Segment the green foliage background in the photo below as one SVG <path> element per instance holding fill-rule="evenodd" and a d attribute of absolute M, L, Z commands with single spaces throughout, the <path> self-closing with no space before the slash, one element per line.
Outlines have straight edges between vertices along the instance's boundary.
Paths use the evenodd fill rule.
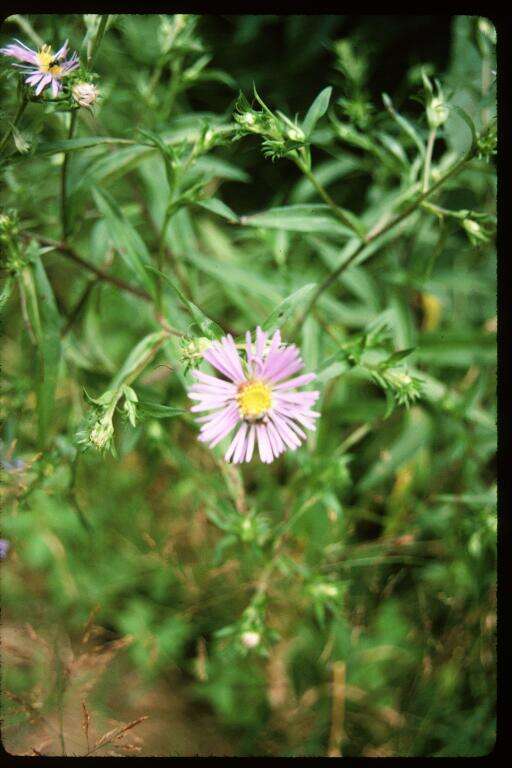
<path fill-rule="evenodd" d="M 495 460 L 496 266 L 494 248 L 495 172 L 491 146 L 495 109 L 494 29 L 478 17 L 213 16 L 189 17 L 122 15 L 110 18 L 93 62 L 101 95 L 92 112 L 79 110 L 74 137 L 67 139 L 71 115 L 54 104 L 29 102 L 3 156 L 2 534 L 12 545 L 2 567 L 2 625 L 32 625 L 40 634 L 77 641 L 90 614 L 110 639 L 132 635 L 122 668 L 112 665 L 90 702 L 97 715 L 119 716 L 107 693 L 109 684 L 125 695 L 123 676 L 134 670 L 139 689 L 178 690 L 192 724 L 207 712 L 230 755 L 345 755 L 450 756 L 486 754 L 495 742 Z M 367 233 L 413 205 L 414 210 L 343 270 L 309 307 L 315 287 L 299 292 L 277 316 L 285 339 L 298 341 L 308 369 L 319 373 L 322 419 L 306 445 L 267 466 L 257 460 L 236 469 L 198 443 L 185 392 L 198 338 L 229 331 L 239 337 L 265 321 L 282 301 L 310 283 L 317 287 L 356 250 L 358 226 Z M 37 689 L 43 713 L 53 713 L 67 691 L 38 659 L 22 664 L 3 661 L 4 746 L 15 749 L 20 732 L 29 745 L 33 726 L 8 694 L 32 700 Z M 304 142 L 283 135 L 265 158 L 260 137 L 235 121 L 235 102 L 241 89 L 258 120 L 262 119 L 252 85 L 274 116 L 281 112 L 299 127 L 317 94 L 332 85 L 329 104 Z M 37 37 L 56 46 L 68 37 L 83 59 L 100 21 L 93 16 L 10 17 L 2 27 L 2 45 L 16 37 L 34 47 Z M 425 109 L 438 92 L 434 80 L 441 83 L 441 120 L 435 134 L 430 184 L 448 176 L 424 204 L 419 197 L 431 124 Z M 18 98 L 16 73 L 4 57 L 1 72 L 3 130 L 9 131 Z M 93 432 L 112 405 L 115 451 L 95 451 Z M 309 154 L 315 178 L 336 204 L 329 205 L 293 159 Z M 174 754 L 171 723 L 144 751 Z M 61 183 L 65 156 L 67 226 L 62 234 Z M 245 632 L 257 632 L 261 641 L 251 650 L 242 641 Z M 463 157 L 459 173 L 446 174 Z"/>

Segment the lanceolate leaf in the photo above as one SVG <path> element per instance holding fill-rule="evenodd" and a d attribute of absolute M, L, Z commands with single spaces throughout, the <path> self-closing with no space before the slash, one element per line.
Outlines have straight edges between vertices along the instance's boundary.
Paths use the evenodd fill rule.
<path fill-rule="evenodd" d="M 110 237 L 115 247 L 139 283 L 152 294 L 154 291 L 154 284 L 145 267 L 150 263 L 150 256 L 145 244 L 138 233 L 126 218 L 117 204 L 109 194 L 98 189 L 93 189 L 93 195 L 98 209 L 105 219 L 109 228 Z"/>
<path fill-rule="evenodd" d="M 223 329 L 206 315 L 203 311 L 192 302 L 187 299 L 181 291 L 169 277 L 150 265 L 148 269 L 162 277 L 171 287 L 177 294 L 182 302 L 188 308 L 198 327 L 207 338 L 216 339 L 223 337 L 225 333 Z"/>
<path fill-rule="evenodd" d="M 142 414 L 154 418 L 171 418 L 183 415 L 189 413 L 186 409 L 149 402 L 140 400 L 138 404 L 139 410 Z"/>
<path fill-rule="evenodd" d="M 246 226 L 274 229 L 281 229 L 289 231 L 336 235 L 345 238 L 353 235 L 351 230 L 337 221 L 333 216 L 328 206 L 323 204 L 298 204 L 284 207 L 278 207 L 246 216 L 241 217 L 241 223 Z"/>
<path fill-rule="evenodd" d="M 123 385 L 129 385 L 139 374 L 153 358 L 166 338 L 166 333 L 163 331 L 158 331 L 148 335 L 137 344 L 128 356 L 125 362 L 112 381 L 109 389 L 113 391 L 117 390 Z"/>
<path fill-rule="evenodd" d="M 319 119 L 324 115 L 328 108 L 332 91 L 332 87 L 327 87 L 320 92 L 309 109 L 303 123 L 303 129 L 306 135 L 309 136 L 315 127 Z"/>
<path fill-rule="evenodd" d="M 229 221 L 232 223 L 238 223 L 239 219 L 237 215 L 224 203 L 220 200 L 216 198 L 212 198 L 202 201 L 198 201 L 196 205 L 216 214 Z"/>
<path fill-rule="evenodd" d="M 304 305 L 313 290 L 316 286 L 316 283 L 310 283 L 300 288 L 282 301 L 270 314 L 262 325 L 262 329 L 266 331 L 271 332 L 283 325 L 296 309 Z"/>
<path fill-rule="evenodd" d="M 37 410 L 38 414 L 38 440 L 41 447 L 45 446 L 51 437 L 55 407 L 55 398 L 61 355 L 61 345 L 60 336 L 61 320 L 54 297 L 53 292 L 40 258 L 37 254 L 32 259 L 31 272 L 33 276 L 39 321 L 39 326 L 36 331 L 37 354 L 36 359 L 37 376 L 36 385 Z"/>

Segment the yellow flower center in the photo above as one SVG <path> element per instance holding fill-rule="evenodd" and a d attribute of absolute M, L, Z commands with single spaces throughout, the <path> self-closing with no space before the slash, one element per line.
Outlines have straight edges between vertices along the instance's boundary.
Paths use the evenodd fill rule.
<path fill-rule="evenodd" d="M 36 55 L 38 65 L 40 72 L 49 73 L 53 75 L 57 75 L 61 73 L 62 69 L 60 65 L 53 61 L 54 57 L 51 45 L 43 45 Z"/>
<path fill-rule="evenodd" d="M 242 385 L 241 386 L 236 397 L 240 411 L 243 417 L 249 421 L 258 419 L 264 416 L 271 406 L 271 391 L 269 386 L 260 380 L 254 380 Z"/>

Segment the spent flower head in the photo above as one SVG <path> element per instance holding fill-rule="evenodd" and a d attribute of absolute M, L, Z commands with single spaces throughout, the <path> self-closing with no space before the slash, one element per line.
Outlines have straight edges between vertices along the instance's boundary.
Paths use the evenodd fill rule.
<path fill-rule="evenodd" d="M 188 392 L 190 399 L 198 402 L 191 407 L 192 412 L 209 412 L 197 420 L 201 425 L 199 440 L 208 443 L 211 449 L 236 428 L 236 433 L 225 454 L 225 460 L 237 463 L 251 461 L 256 443 L 262 463 L 270 463 L 287 449 L 296 450 L 307 437 L 303 429 L 315 430 L 315 420 L 321 414 L 311 409 L 319 396 L 319 391 L 297 391 L 317 377 L 312 373 L 293 376 L 305 366 L 296 345 L 283 345 L 278 329 L 270 340 L 269 335 L 258 326 L 254 344 L 250 332 L 246 332 L 245 359 L 241 358 L 231 334 L 210 344 L 201 356 L 216 369 L 222 377 L 210 375 L 194 369 L 191 374 L 198 380 Z"/>
<path fill-rule="evenodd" d="M 97 100 L 99 95 L 99 91 L 93 83 L 78 81 L 72 87 L 72 98 L 79 106 L 87 108 L 92 106 Z"/>

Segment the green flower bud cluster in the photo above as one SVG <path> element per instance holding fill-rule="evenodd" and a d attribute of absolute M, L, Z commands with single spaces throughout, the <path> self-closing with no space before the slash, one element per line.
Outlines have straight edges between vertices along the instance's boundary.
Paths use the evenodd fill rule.
<path fill-rule="evenodd" d="M 205 337 L 201 337 L 189 338 L 185 337 L 179 340 L 179 354 L 180 362 L 185 366 L 185 372 L 198 366 L 202 359 L 203 352 L 211 345 L 211 340 Z"/>
<path fill-rule="evenodd" d="M 86 450 L 92 448 L 101 453 L 111 452 L 115 456 L 115 449 L 113 441 L 114 431 L 113 418 L 119 401 L 124 397 L 123 411 L 131 425 L 135 428 L 137 417 L 137 407 L 138 397 L 134 390 L 128 385 L 123 385 L 119 389 L 106 391 L 98 398 L 93 398 L 87 395 L 88 399 L 96 406 L 89 414 L 77 432 L 76 441 Z"/>
<path fill-rule="evenodd" d="M 370 370 L 371 378 L 384 389 L 391 392 L 398 405 L 409 407 L 412 403 L 420 397 L 422 393 L 422 383 L 420 379 L 410 376 L 407 371 L 401 368 L 388 368 L 390 369 Z"/>
<path fill-rule="evenodd" d="M 475 246 L 483 242 L 489 242 L 494 234 L 495 230 L 495 223 L 493 223 L 493 217 L 487 216 L 484 214 L 479 216 L 477 221 L 474 213 L 472 218 L 469 217 L 462 219 L 461 224 L 471 244 Z"/>
<path fill-rule="evenodd" d="M 0 214 L 0 242 L 7 243 L 16 237 L 19 233 L 19 221 L 17 212 L 13 209 L 4 209 Z"/>
<path fill-rule="evenodd" d="M 256 596 L 247 607 L 239 620 L 235 624 L 227 626 L 215 633 L 217 638 L 230 637 L 238 654 L 245 657 L 252 652 L 267 658 L 270 645 L 279 638 L 279 634 L 274 630 L 268 627 L 265 622 L 265 613 L 266 599 L 265 594 Z"/>
<path fill-rule="evenodd" d="M 326 614 L 329 610 L 332 613 L 338 613 L 340 609 L 345 591 L 345 584 L 331 580 L 329 581 L 315 576 L 312 580 L 306 583 L 305 590 L 307 598 L 312 602 L 313 609 L 320 624 L 324 623 Z"/>
<path fill-rule="evenodd" d="M 263 139 L 262 145 L 264 155 L 273 159 L 284 157 L 306 145 L 306 136 L 297 121 L 293 122 L 285 115 L 279 111 L 275 113 L 270 110 L 255 91 L 255 98 L 262 108 L 261 110 L 254 109 L 249 103 L 246 97 L 241 92 L 236 103 L 234 117 L 238 127 L 235 140 L 250 134 L 260 134 Z"/>
<path fill-rule="evenodd" d="M 14 209 L 4 209 L 0 214 L 0 254 L 2 267 L 5 267 L 10 273 L 18 273 L 30 262 L 30 246 L 25 250 L 21 248 L 19 239 L 20 229 L 18 214 Z"/>
<path fill-rule="evenodd" d="M 477 136 L 476 145 L 476 154 L 479 159 L 482 159 L 488 162 L 490 158 L 496 155 L 497 151 L 497 123 L 494 119 L 485 130 Z"/>
<path fill-rule="evenodd" d="M 271 531 L 269 521 L 267 517 L 258 513 L 254 509 L 243 515 L 233 510 L 210 509 L 207 514 L 209 519 L 221 530 L 227 534 L 221 541 L 218 550 L 219 560 L 222 553 L 228 548 L 234 546 L 239 546 L 240 543 L 260 548 L 268 541 Z"/>

